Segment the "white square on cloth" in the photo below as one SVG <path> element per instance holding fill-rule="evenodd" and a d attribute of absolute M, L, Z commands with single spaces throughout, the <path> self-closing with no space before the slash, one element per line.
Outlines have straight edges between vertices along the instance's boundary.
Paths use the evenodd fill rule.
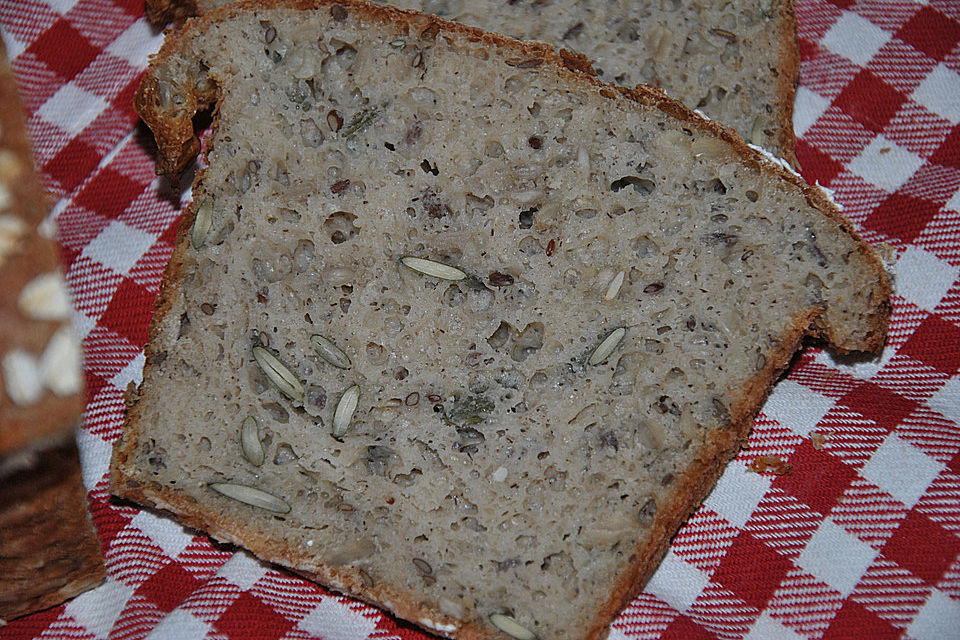
<path fill-rule="evenodd" d="M 917 503 L 945 466 L 916 447 L 906 442 L 894 434 L 890 434 L 862 468 L 861 474 L 865 478 L 911 508 Z"/>
<path fill-rule="evenodd" d="M 144 533 L 171 558 L 176 558 L 190 543 L 193 537 L 180 525 L 170 520 L 158 517 L 146 511 L 141 511 L 132 519 L 130 524 Z"/>
<path fill-rule="evenodd" d="M 951 378 L 927 400 L 926 404 L 932 409 L 936 411 L 960 426 L 960 376 L 955 376 Z"/>
<path fill-rule="evenodd" d="M 77 433 L 78 450 L 81 463 L 82 481 L 84 488 L 90 491 L 106 476 L 109 471 L 110 461 L 113 447 L 96 434 L 86 429 L 80 429 Z"/>
<path fill-rule="evenodd" d="M 65 15 L 77 4 L 79 0 L 44 0 L 44 3 L 60 15 Z"/>
<path fill-rule="evenodd" d="M 944 640 L 950 638 L 956 638 L 960 627 L 960 604 L 938 589 L 933 589 L 931 594 L 907 629 L 907 635 L 918 640 Z"/>
<path fill-rule="evenodd" d="M 163 41 L 163 32 L 154 30 L 145 18 L 140 18 L 131 25 L 106 47 L 106 51 L 112 55 L 127 61 L 136 69 L 146 69 L 149 56 L 157 52 Z"/>
<path fill-rule="evenodd" d="M 844 599 L 852 592 L 879 552 L 828 518 L 822 522 L 797 559 L 797 565 L 841 594 Z"/>
<path fill-rule="evenodd" d="M 865 67 L 881 48 L 891 39 L 891 35 L 880 27 L 875 25 L 867 19 L 851 12 L 844 12 L 841 16 L 827 32 L 821 41 L 822 45 L 829 50 L 850 60 L 859 66 Z"/>
<path fill-rule="evenodd" d="M 787 627 L 774 618 L 765 610 L 750 629 L 744 640 L 805 640 L 806 636 L 802 635 Z"/>
<path fill-rule="evenodd" d="M 108 104 L 101 98 L 83 89 L 71 82 L 64 85 L 49 99 L 42 104 L 37 112 L 42 119 L 62 130 L 69 136 L 75 136 L 92 122 L 107 108 Z"/>
<path fill-rule="evenodd" d="M 155 236 L 125 224 L 118 220 L 113 220 L 82 250 L 82 255 L 111 269 L 120 274 L 126 275 L 130 270 L 151 246 L 155 241 Z"/>
<path fill-rule="evenodd" d="M 221 566 L 216 574 L 245 591 L 249 590 L 268 572 L 264 564 L 245 552 L 237 552 Z"/>
<path fill-rule="evenodd" d="M 106 639 L 125 606 L 134 593 L 134 589 L 108 577 L 104 583 L 95 589 L 85 592 L 67 603 L 64 612 L 90 633 L 98 640 Z"/>
<path fill-rule="evenodd" d="M 743 528 L 750 517 L 771 486 L 773 480 L 766 476 L 748 471 L 745 464 L 739 461 L 733 461 L 727 467 L 716 485 L 705 501 L 705 505 L 727 520 L 734 527 Z"/>
<path fill-rule="evenodd" d="M 360 638 L 366 638 L 376 630 L 376 622 L 355 611 L 346 605 L 341 603 L 334 597 L 323 597 L 320 604 L 298 623 L 298 628 L 304 631 L 327 640 L 356 640 Z"/>
<path fill-rule="evenodd" d="M 830 106 L 831 101 L 806 87 L 801 85 L 796 92 L 793 116 L 793 123 L 795 135 L 799 137 L 805 135 Z"/>
<path fill-rule="evenodd" d="M 130 382 L 134 382 L 138 384 L 142 381 L 142 375 L 145 362 L 145 354 L 141 351 L 133 358 L 119 371 L 115 374 L 111 380 L 112 384 L 122 391 L 125 391 Z"/>
<path fill-rule="evenodd" d="M 682 559 L 670 549 L 645 587 L 646 593 L 653 595 L 668 604 L 679 612 L 684 612 L 688 610 L 700 595 L 709 583 L 709 576 L 697 568 Z"/>
<path fill-rule="evenodd" d="M 960 123 L 960 75 L 949 69 L 941 63 L 934 68 L 913 92 L 910 97 L 928 110 L 944 118 L 954 125 Z"/>
<path fill-rule="evenodd" d="M 960 189 L 958 189 L 945 204 L 945 208 L 954 211 L 960 211 Z"/>
<path fill-rule="evenodd" d="M 952 286 L 960 277 L 960 267 L 955 266 L 912 244 L 904 252 L 897 261 L 896 272 L 896 292 L 920 308 L 931 312 L 946 295 Z"/>
<path fill-rule="evenodd" d="M 877 135 L 848 165 L 849 170 L 869 183 L 891 193 L 895 192 L 907 182 L 921 166 L 923 162 L 921 158 L 881 135 Z"/>
<path fill-rule="evenodd" d="M 147 635 L 145 640 L 200 640 L 206 637 L 212 628 L 210 624 L 197 618 L 188 611 L 179 608 L 166 615 L 154 629 Z"/>
<path fill-rule="evenodd" d="M 791 380 L 782 380 L 775 387 L 762 409 L 763 413 L 785 427 L 803 437 L 807 437 L 817 426 L 824 417 L 835 404 L 834 400 Z"/>

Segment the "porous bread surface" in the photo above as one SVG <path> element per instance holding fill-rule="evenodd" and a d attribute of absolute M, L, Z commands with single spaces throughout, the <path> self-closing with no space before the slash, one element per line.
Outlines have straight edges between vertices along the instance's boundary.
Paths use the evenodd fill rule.
<path fill-rule="evenodd" d="M 723 2 L 708 0 L 451 0 L 391 0 L 392 5 L 428 13 L 520 39 L 542 41 L 586 54 L 603 80 L 630 87 L 642 83 L 663 89 L 686 105 L 734 128 L 747 140 L 794 162 L 792 112 L 798 60 L 792 0 L 739 0 Z M 148 5 L 156 14 L 172 17 L 213 10 L 228 0 L 148 0 Z"/>
<path fill-rule="evenodd" d="M 878 348 L 883 340 L 889 285 L 875 257 L 819 195 L 777 169 L 728 134 L 659 96 L 616 91 L 564 65 L 549 48 L 516 42 L 431 18 L 357 3 L 232 7 L 189 24 L 155 59 L 138 95 L 138 109 L 155 131 L 168 169 L 197 145 L 183 128 L 199 105 L 217 103 L 216 122 L 154 318 L 143 383 L 132 395 L 126 429 L 114 452 L 112 491 L 176 513 L 187 522 L 333 587 L 372 601 L 440 634 L 466 638 L 507 637 L 491 621 L 503 614 L 540 639 L 601 637 L 613 616 L 649 576 L 679 522 L 696 506 L 749 428 L 751 417 L 805 332 L 823 335 L 843 350 Z M 301 400 L 280 392 L 255 362 L 255 346 L 271 351 L 305 388 Z M 283 514 L 224 497 L 209 487 L 214 482 L 257 488 L 290 506 Z M 461 280 L 438 279 L 402 264 L 405 256 L 433 260 L 463 270 Z M 266 458 L 258 467 L 242 452 L 241 424 L 253 415 Z M 359 403 L 341 437 L 332 435 L 335 409 L 353 384 L 360 387 Z M 350 368 L 334 367 L 311 347 L 312 336 L 325 336 L 350 356 Z M 598 363 L 597 348 L 622 327 L 623 339 Z"/>

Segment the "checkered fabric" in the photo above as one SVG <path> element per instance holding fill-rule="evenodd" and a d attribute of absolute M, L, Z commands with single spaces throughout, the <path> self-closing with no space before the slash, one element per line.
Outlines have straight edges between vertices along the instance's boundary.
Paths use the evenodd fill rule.
<path fill-rule="evenodd" d="M 807 180 L 830 188 L 867 241 L 892 245 L 896 256 L 896 291 L 889 343 L 879 361 L 853 364 L 835 361 L 826 352 L 807 350 L 776 389 L 760 415 L 747 449 L 732 463 L 705 504 L 683 527 L 654 578 L 614 624 L 610 638 L 708 639 L 899 638 L 934 640 L 960 637 L 960 5 L 956 0 L 896 1 L 796 0 L 802 67 L 794 122 L 802 171 Z M 170 520 L 107 501 L 109 451 L 121 428 L 124 388 L 141 375 L 147 325 L 182 204 L 171 187 L 154 176 L 147 138 L 129 103 L 139 77 L 163 36 L 144 21 L 141 0 L 1 0 L 0 29 L 22 86 L 38 167 L 55 197 L 65 270 L 78 310 L 76 318 L 85 350 L 89 403 L 80 439 L 85 484 L 109 569 L 106 584 L 58 608 L 0 627 L 0 640 L 39 638 L 189 640 L 204 638 L 426 639 L 425 635 L 400 621 L 186 532 Z M 748 466 L 761 455 L 776 455 L 793 466 L 791 475 L 757 474 Z"/>

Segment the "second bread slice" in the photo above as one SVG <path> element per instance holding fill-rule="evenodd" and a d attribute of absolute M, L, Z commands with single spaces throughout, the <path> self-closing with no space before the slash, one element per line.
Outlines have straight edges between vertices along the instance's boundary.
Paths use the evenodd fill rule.
<path fill-rule="evenodd" d="M 754 413 L 805 335 L 818 335 L 842 351 L 878 349 L 885 336 L 889 283 L 876 258 L 824 196 L 718 127 L 656 92 L 616 89 L 583 72 L 582 59 L 426 16 L 358 2 L 236 4 L 192 22 L 167 41 L 138 91 L 137 108 L 157 135 L 163 169 L 176 172 L 197 152 L 191 117 L 200 107 L 216 105 L 216 124 L 153 319 L 142 386 L 131 393 L 128 420 L 113 459 L 112 491 L 174 513 L 183 521 L 328 585 L 372 602 L 437 633 L 458 638 L 597 639 L 652 572 L 678 526 L 707 492 L 748 433 Z"/>

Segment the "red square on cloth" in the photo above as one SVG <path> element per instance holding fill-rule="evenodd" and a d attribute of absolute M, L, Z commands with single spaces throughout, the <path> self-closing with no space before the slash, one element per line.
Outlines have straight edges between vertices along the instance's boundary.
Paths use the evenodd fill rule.
<path fill-rule="evenodd" d="M 121 173 L 108 167 L 100 171 L 85 184 L 75 199 L 76 203 L 111 219 L 116 218 L 124 212 L 132 201 L 142 193 L 146 185 L 136 183 Z"/>
<path fill-rule="evenodd" d="M 810 183 L 818 182 L 822 185 L 829 185 L 842 169 L 842 165 L 822 150 L 811 145 L 802 139 L 798 139 L 795 146 L 795 150 L 802 175 Z"/>
<path fill-rule="evenodd" d="M 839 400 L 839 404 L 849 407 L 866 418 L 875 422 L 878 426 L 887 431 L 894 429 L 910 414 L 918 407 L 916 402 L 871 382 L 865 382 Z"/>
<path fill-rule="evenodd" d="M 816 512 L 826 515 L 833 509 L 841 495 L 845 492 L 856 475 L 856 471 L 836 457 L 825 451 L 819 451 L 813 447 L 810 440 L 806 440 L 797 447 L 789 461 L 792 467 L 792 473 L 778 476 L 771 487 L 778 488 L 795 497 Z"/>
<path fill-rule="evenodd" d="M 65 19 L 58 19 L 52 26 L 41 34 L 28 49 L 52 70 L 68 81 L 72 79 L 90 63 L 99 52 Z"/>
<path fill-rule="evenodd" d="M 897 112 L 906 98 L 868 70 L 862 70 L 844 89 L 833 103 L 856 121 L 875 133 L 880 133 L 889 121 Z"/>
<path fill-rule="evenodd" d="M 791 561 L 762 543 L 745 530 L 736 538 L 710 580 L 726 588 L 755 608 L 762 610 L 780 585 L 792 566 Z"/>
<path fill-rule="evenodd" d="M 674 620 L 664 631 L 662 635 L 660 636 L 661 640 L 716 640 L 716 636 L 695 622 L 687 616 L 681 615 Z"/>
<path fill-rule="evenodd" d="M 260 640 L 275 640 L 283 636 L 293 627 L 293 623 L 263 603 L 260 599 L 245 591 L 237 598 L 214 624 L 217 629 L 232 638 L 256 638 Z"/>
<path fill-rule="evenodd" d="M 929 315 L 913 333 L 900 350 L 901 353 L 921 362 L 947 375 L 952 375 L 960 369 L 960 327 L 944 320 L 935 315 Z"/>
<path fill-rule="evenodd" d="M 70 192 L 87 177 L 95 168 L 99 162 L 101 156 L 92 148 L 78 138 L 74 138 L 55 155 L 43 168 L 49 174 L 51 178 L 57 182 L 64 192 Z"/>
<path fill-rule="evenodd" d="M 146 342 L 148 335 L 148 324 L 152 314 L 152 307 L 156 295 L 129 278 L 124 278 L 118 287 L 109 305 L 100 319 L 100 325 L 126 338 L 135 346 L 142 347 Z"/>
<path fill-rule="evenodd" d="M 901 193 L 893 193 L 868 215 L 864 223 L 866 227 L 880 232 L 888 236 L 900 239 L 908 243 L 913 242 L 924 230 L 927 225 L 936 215 L 939 210 L 939 205 L 927 199 L 915 197 Z"/>
<path fill-rule="evenodd" d="M 853 638 L 868 638 L 872 640 L 895 640 L 901 636 L 901 631 L 863 606 L 852 599 L 848 599 L 832 621 L 822 637 L 822 640 L 847 640 Z"/>
<path fill-rule="evenodd" d="M 136 594 L 152 603 L 161 611 L 168 613 L 174 609 L 199 586 L 199 582 L 176 562 L 171 562 L 155 573 L 140 586 Z"/>
<path fill-rule="evenodd" d="M 942 60 L 960 41 L 960 25 L 929 6 L 924 6 L 896 33 L 896 37 L 916 48 L 937 61 Z"/>
<path fill-rule="evenodd" d="M 913 510 L 907 516 L 881 551 L 884 556 L 923 579 L 928 585 L 936 585 L 960 553 L 960 538 L 949 532 L 920 512 Z"/>
<path fill-rule="evenodd" d="M 930 155 L 929 162 L 942 165 L 953 168 L 960 169 L 960 124 L 956 124 L 950 131 L 939 147 Z"/>

